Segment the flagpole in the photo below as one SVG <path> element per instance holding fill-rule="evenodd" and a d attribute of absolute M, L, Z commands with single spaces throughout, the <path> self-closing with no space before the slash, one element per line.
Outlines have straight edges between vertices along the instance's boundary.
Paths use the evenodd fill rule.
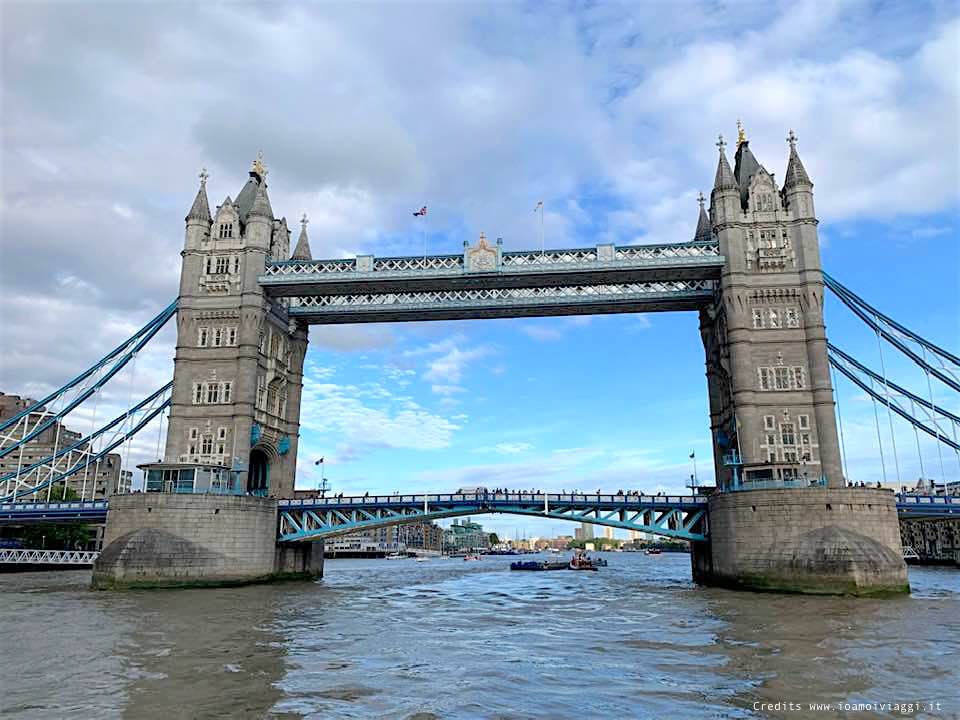
<path fill-rule="evenodd" d="M 542 200 L 540 204 L 541 224 L 541 256 L 543 256 L 545 252 L 544 227 L 544 205 Z"/>

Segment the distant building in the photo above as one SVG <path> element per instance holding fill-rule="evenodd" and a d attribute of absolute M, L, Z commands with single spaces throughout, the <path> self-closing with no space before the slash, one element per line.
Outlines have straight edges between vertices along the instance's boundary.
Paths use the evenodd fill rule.
<path fill-rule="evenodd" d="M 418 549 L 440 551 L 443 543 L 443 529 L 432 522 L 416 522 L 398 526 L 398 542 L 410 550 Z"/>
<path fill-rule="evenodd" d="M 362 531 L 332 538 L 325 541 L 324 550 L 325 555 L 330 556 L 376 557 L 396 552 L 406 551 L 406 546 L 399 539 L 400 526 L 389 526 Z"/>
<path fill-rule="evenodd" d="M 19 449 L 0 459 L 0 476 L 15 472 L 78 442 L 84 435 L 66 428 L 62 423 L 54 422 L 51 426 Z M 117 492 L 121 484 L 121 455 L 112 452 L 84 470 L 76 473 L 65 480 L 66 485 L 80 497 L 88 499 L 101 499 Z M 0 422 L 3 422 L 33 405 L 35 401 L 0 392 Z M 46 488 L 33 495 L 23 496 L 25 500 L 45 500 Z M 31 414 L 30 419 L 39 418 Z"/>
<path fill-rule="evenodd" d="M 584 522 L 581 522 L 581 534 L 578 539 L 588 540 L 594 538 L 594 531 L 593 524 Z"/>
<path fill-rule="evenodd" d="M 484 530 L 482 526 L 468 519 L 459 521 L 455 519 L 450 528 L 445 531 L 445 545 L 448 550 L 464 550 L 481 549 L 489 547 L 489 535 Z"/>
<path fill-rule="evenodd" d="M 614 528 L 611 526 L 604 526 L 604 537 L 607 539 L 614 539 Z"/>

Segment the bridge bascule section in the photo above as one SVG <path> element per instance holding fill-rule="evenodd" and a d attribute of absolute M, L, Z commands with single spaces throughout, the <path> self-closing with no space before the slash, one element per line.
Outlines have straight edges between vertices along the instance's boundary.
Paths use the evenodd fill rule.
<path fill-rule="evenodd" d="M 236 533 L 231 517 L 272 544 L 281 525 L 276 566 L 310 573 L 317 557 L 293 557 L 289 549 L 326 536 L 418 513 L 424 518 L 476 513 L 481 506 L 428 498 L 423 512 L 418 502 L 341 507 L 326 501 L 307 506 L 293 504 L 303 369 L 310 327 L 347 323 L 675 311 L 698 312 L 704 352 L 717 493 L 689 510 L 678 506 L 659 516 L 654 508 L 593 508 L 559 496 L 525 500 L 484 500 L 484 511 L 528 513 L 670 532 L 694 542 L 694 575 L 703 582 L 829 592 L 902 589 L 906 582 L 891 494 L 846 488 L 829 367 L 846 361 L 827 340 L 823 312 L 825 287 L 846 301 L 853 294 L 822 273 L 812 183 L 801 161 L 791 132 L 785 180 L 780 188 L 740 134 L 731 168 L 722 137 L 709 210 L 702 195 L 696 229 L 690 242 L 653 245 L 600 245 L 568 249 L 510 250 L 482 235 L 457 254 L 313 260 L 304 220 L 293 252 L 286 218 L 275 216 L 267 192 L 266 169 L 258 157 L 235 200 L 228 196 L 211 213 L 205 175 L 187 216 L 179 294 L 164 320 L 176 317 L 177 339 L 173 383 L 135 411 L 145 416 L 170 407 L 163 461 L 146 465 L 147 493 L 110 502 L 107 537 L 119 544 L 97 561 L 103 573 L 121 584 L 128 573 L 164 577 L 129 560 L 159 547 L 174 547 L 198 561 L 180 574 L 214 579 L 231 548 L 202 534 L 186 538 L 181 519 L 214 508 L 209 533 Z M 36 499 L 36 491 L 73 473 L 93 456 L 85 460 L 51 458 L 32 467 L 33 480 L 7 477 L 0 500 Z M 44 401 L 59 416 L 77 406 L 69 393 L 89 396 L 100 388 L 101 364 Z M 31 413 L 24 411 L 20 428 L 0 423 L 0 455 L 15 452 L 30 432 Z M 139 336 L 110 356 L 125 364 L 161 321 L 155 319 Z M 110 533 L 111 518 L 124 515 L 140 524 L 113 522 L 130 532 Z M 248 520 L 269 505 L 275 522 Z M 944 415 L 932 400 L 920 406 L 942 422 Z M 126 437 L 141 426 L 125 415 Z M 840 570 L 817 559 L 843 557 Z M 939 439 L 950 433 L 918 423 Z"/>

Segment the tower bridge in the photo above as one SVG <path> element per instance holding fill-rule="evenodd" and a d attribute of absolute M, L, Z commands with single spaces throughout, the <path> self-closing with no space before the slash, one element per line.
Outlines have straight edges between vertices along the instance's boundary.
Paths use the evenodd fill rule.
<path fill-rule="evenodd" d="M 25 438 L 90 398 L 173 316 L 178 336 L 172 384 L 130 410 L 113 432 L 120 443 L 168 406 L 169 417 L 163 461 L 146 465 L 147 492 L 110 499 L 105 547 L 93 574 L 98 586 L 253 580 L 278 574 L 315 575 L 322 571 L 322 539 L 352 528 L 477 512 L 513 512 L 640 528 L 692 540 L 694 578 L 703 583 L 816 592 L 895 592 L 906 588 L 906 570 L 901 556 L 896 503 L 888 491 L 846 487 L 830 370 L 842 360 L 827 342 L 822 306 L 827 286 L 868 322 L 893 323 L 822 272 L 812 186 L 791 133 L 783 186 L 755 157 L 741 132 L 732 169 L 722 140 L 708 209 L 703 196 L 690 242 L 639 246 L 600 245 L 559 250 L 509 250 L 482 235 L 457 254 L 313 260 L 305 217 L 293 252 L 287 218 L 275 216 L 268 196 L 265 167 L 258 156 L 235 200 L 228 195 L 211 213 L 205 171 L 187 217 L 178 299 L 133 338 L 47 398 L 0 425 L 0 458 L 22 449 Z M 535 316 L 688 310 L 699 313 L 717 486 L 711 497 L 678 499 L 668 508 L 659 500 L 632 502 L 558 496 L 468 499 L 449 496 L 414 496 L 402 501 L 297 504 L 292 502 L 298 445 L 303 366 L 310 328 L 343 323 Z M 57 453 L 0 477 L 0 501 L 28 501 L 93 460 L 84 438 L 64 461 Z M 926 357 L 960 367 L 958 357 L 896 325 L 887 335 L 922 344 L 924 370 L 954 382 Z M 930 397 L 927 420 L 905 415 L 915 427 L 945 440 L 944 415 Z"/>

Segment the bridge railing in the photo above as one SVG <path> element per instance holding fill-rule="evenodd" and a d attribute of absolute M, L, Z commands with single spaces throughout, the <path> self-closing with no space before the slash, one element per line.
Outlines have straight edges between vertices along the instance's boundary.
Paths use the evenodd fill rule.
<path fill-rule="evenodd" d="M 591 247 L 537 251 L 501 251 L 497 271 L 504 273 L 541 273 L 562 270 L 579 270 L 674 264 L 713 263 L 721 259 L 718 244 L 714 242 L 625 246 L 603 245 Z M 361 256 L 346 259 L 296 260 L 273 262 L 266 265 L 262 278 L 291 279 L 309 276 L 315 281 L 325 278 L 334 281 L 350 277 L 358 279 L 458 275 L 469 271 L 464 254 L 390 257 Z"/>
<path fill-rule="evenodd" d="M 570 503 L 602 503 L 628 507 L 653 504 L 674 505 L 686 503 L 691 504 L 706 504 L 708 498 L 698 495 L 633 495 L 566 493 L 488 493 L 454 493 L 438 494 L 357 496 L 284 499 L 279 501 L 280 508 L 287 508 L 304 506 L 383 505 L 395 504 L 454 503 L 470 504 L 483 503 Z"/>

